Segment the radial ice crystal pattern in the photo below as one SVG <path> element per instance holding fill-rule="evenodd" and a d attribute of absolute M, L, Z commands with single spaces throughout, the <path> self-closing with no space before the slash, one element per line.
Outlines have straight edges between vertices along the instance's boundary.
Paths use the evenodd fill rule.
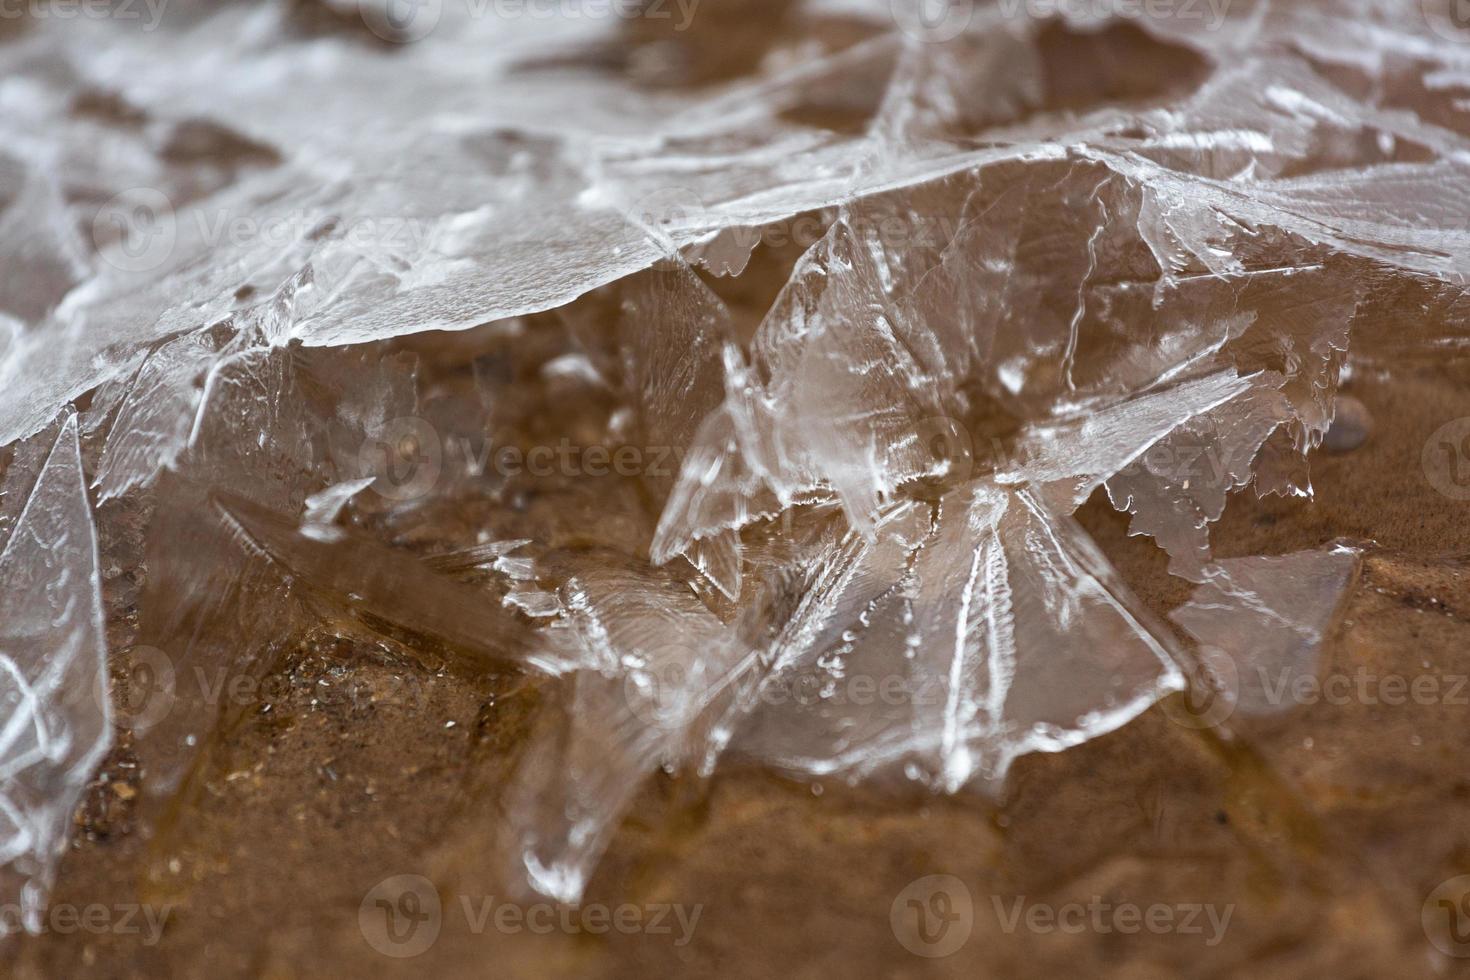
<path fill-rule="evenodd" d="M 463 4 L 418 4 L 436 19 L 395 27 L 303 3 L 170 7 L 145 31 L 95 19 L 0 22 L 0 629 L 0 843 L 5 887 L 38 908 L 80 791 L 111 737 L 103 627 L 164 649 L 176 668 L 258 676 L 303 635 L 368 636 L 408 664 L 515 676 L 541 705 L 497 799 L 471 801 L 505 818 L 502 859 L 520 886 L 575 901 L 645 777 L 661 768 L 710 776 L 731 756 L 801 777 L 891 780 L 926 791 L 999 793 L 1016 758 L 1067 748 L 1124 724 L 1185 683 L 1198 652 L 1242 624 L 1274 668 L 1306 669 L 1352 579 L 1356 550 L 1215 559 L 1210 536 L 1236 493 L 1311 498 L 1309 456 L 1329 430 L 1345 370 L 1464 351 L 1470 252 L 1470 47 L 1436 5 L 1248 0 L 1189 17 L 1106 17 L 1049 5 L 967 4 L 963 20 L 919 21 L 886 2 L 759 3 L 769 23 L 702 8 L 686 31 L 589 19 L 473 17 Z M 146 730 L 123 718 L 146 770 L 144 824 L 208 777 L 210 739 L 230 721 L 220 706 L 184 694 Z M 1197 592 L 1168 626 L 1151 616 L 1073 514 L 1109 502 Z M 113 574 L 100 594 L 93 503 Z"/>

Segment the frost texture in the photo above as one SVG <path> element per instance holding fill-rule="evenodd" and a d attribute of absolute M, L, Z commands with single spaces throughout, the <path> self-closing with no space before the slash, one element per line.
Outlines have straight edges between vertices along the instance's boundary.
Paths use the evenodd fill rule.
<path fill-rule="evenodd" d="M 761 31 L 712 13 L 686 33 L 578 19 L 476 17 L 450 3 L 427 32 L 293 3 L 170 11 L 154 32 L 85 19 L 36 21 L 0 41 L 0 522 L 12 669 L 5 797 L 15 828 L 6 872 L 42 891 L 77 792 L 108 736 L 92 503 L 135 592 L 106 596 L 138 617 L 108 627 L 167 656 L 172 669 L 261 675 L 292 639 L 319 627 L 472 670 L 527 672 L 547 697 L 501 800 L 511 884 L 575 900 L 645 775 L 662 766 L 710 774 L 729 753 L 801 776 L 910 781 L 939 792 L 996 792 L 1019 755 L 1060 750 L 1123 724 L 1185 681 L 1187 657 L 1141 609 L 1072 514 L 1101 491 L 1198 591 L 1176 618 L 1198 641 L 1297 671 L 1320 642 L 1352 571 L 1345 551 L 1213 561 L 1209 533 L 1236 491 L 1310 496 L 1306 454 L 1323 440 L 1348 354 L 1370 365 L 1464 350 L 1470 270 L 1470 128 L 1462 102 L 1470 61 L 1445 12 L 1375 3 L 1232 3 L 1204 18 L 1116 19 L 977 4 L 963 30 L 940 32 L 884 1 L 810 0 Z M 212 741 L 229 711 L 181 689 L 164 716 L 126 719 L 147 773 L 144 819 L 160 826 L 208 776 Z"/>

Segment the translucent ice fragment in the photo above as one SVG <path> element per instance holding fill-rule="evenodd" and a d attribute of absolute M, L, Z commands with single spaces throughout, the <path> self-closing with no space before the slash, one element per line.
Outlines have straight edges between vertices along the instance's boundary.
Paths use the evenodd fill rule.
<path fill-rule="evenodd" d="M 30 499 L 35 484 L 54 447 L 62 428 L 68 421 L 72 413 L 67 411 L 48 426 L 26 439 L 17 441 L 1 451 L 5 457 L 3 475 L 0 479 L 0 548 L 4 547 L 22 511 Z"/>
<path fill-rule="evenodd" d="M 521 867 L 519 876 L 540 893 L 562 901 L 577 902 L 591 872 L 643 778 L 664 762 L 676 762 L 686 750 L 687 730 L 726 680 L 735 650 L 732 634 L 688 589 L 653 572 L 608 568 L 592 568 L 570 580 L 561 591 L 567 617 L 555 627 L 586 667 L 566 678 L 565 703 L 544 713 L 541 730 L 534 734 L 504 805 L 511 821 L 512 853 Z"/>
<path fill-rule="evenodd" d="M 899 153 L 912 152 L 912 144 L 923 139 L 959 142 L 988 127 L 1013 121 L 1045 102 L 1045 81 L 1040 56 L 1035 46 L 1003 22 L 994 30 L 963 34 L 948 43 L 911 43 L 905 47 L 894 69 L 874 130 L 883 138 L 880 152 Z"/>
<path fill-rule="evenodd" d="M 322 545 L 300 537 L 299 526 L 307 497 L 343 482 L 382 475 L 369 448 L 369 430 L 414 413 L 413 357 L 372 350 L 306 350 L 294 346 L 236 349 L 212 363 L 182 453 L 156 476 L 141 497 L 153 504 L 143 545 L 148 572 L 139 604 L 138 644 L 151 651 L 149 667 L 172 676 L 261 677 L 284 638 L 309 624 L 304 597 L 332 598 L 330 577 L 322 589 L 294 588 L 288 569 L 258 545 L 242 548 L 242 529 L 222 516 L 209 495 L 221 488 L 286 523 L 285 541 Z M 149 807 L 174 793 L 211 743 L 211 735 L 240 705 L 213 697 L 201 685 L 178 683 L 169 694 L 166 711 L 126 718 L 135 735 L 134 746 L 150 777 L 143 785 Z M 351 625 L 361 609 L 339 599 L 318 604 Z M 307 561 L 298 574 L 312 571 Z"/>
<path fill-rule="evenodd" d="M 851 538 L 829 560 L 831 567 L 854 569 L 820 579 L 784 637 L 790 643 L 763 684 L 749 728 L 736 736 L 734 748 L 796 772 L 862 774 L 898 771 L 949 792 L 973 783 L 994 788 L 1016 757 L 1027 752 L 1060 750 L 1122 725 L 1183 681 L 1165 631 L 1150 621 L 1079 526 L 1055 514 L 1033 493 L 981 482 L 953 492 L 940 501 L 932 524 L 914 540 L 918 511 L 881 532 L 873 545 Z"/>
<path fill-rule="evenodd" d="M 306 498 L 306 509 L 302 519 L 304 524 L 330 525 L 334 523 L 339 513 L 354 496 L 371 486 L 377 477 L 363 477 L 356 479 L 339 482 Z"/>
<path fill-rule="evenodd" d="M 625 293 L 618 329 L 626 385 L 630 389 L 646 451 L 680 461 L 686 456 L 702 421 L 718 406 L 724 393 L 722 348 L 731 337 L 730 315 L 724 304 L 686 267 L 671 271 L 661 270 L 640 274 Z M 694 566 L 727 596 L 734 598 L 741 589 L 741 574 L 738 539 L 731 533 L 694 543 L 685 554 Z M 661 506 L 673 487 L 678 471 L 672 466 L 657 474 L 644 475 Z"/>
<path fill-rule="evenodd" d="M 1209 554 L 1209 524 L 1222 515 L 1228 495 L 1251 480 L 1251 466 L 1267 437 L 1292 418 L 1290 405 L 1279 389 L 1280 376 L 1262 375 L 1248 388 L 1217 408 L 1188 419 L 1104 482 L 1114 507 L 1133 514 L 1128 533 L 1151 535 L 1170 555 L 1170 572 L 1198 582 Z"/>
<path fill-rule="evenodd" d="M 195 331 L 170 340 L 151 353 L 133 378 L 106 440 L 94 484 L 103 502 L 151 480 L 159 469 L 174 462 L 185 447 L 205 385 L 206 372 L 220 355 L 220 338 L 207 331 Z"/>
<path fill-rule="evenodd" d="M 996 476 L 1000 483 L 1033 483 L 1062 513 L 1071 514 L 1097 488 L 1182 425 L 1236 398 L 1251 387 L 1251 380 L 1239 378 L 1234 371 L 1225 371 L 1157 391 L 1148 392 L 1096 409 L 1084 415 L 1028 426 L 1017 441 L 1015 464 Z"/>
<path fill-rule="evenodd" d="M 435 555 L 425 559 L 424 563 L 430 567 L 443 572 L 452 572 L 482 567 L 491 566 L 499 559 L 513 551 L 531 543 L 531 539 L 510 539 L 486 542 L 463 549 Z"/>
<path fill-rule="evenodd" d="M 492 663 L 527 663 L 552 672 L 564 665 L 539 653 L 520 624 L 485 594 L 433 572 L 412 557 L 343 527 L 318 524 L 301 526 L 240 496 L 219 490 L 212 499 L 221 516 L 238 530 L 244 542 L 283 567 L 304 587 L 318 591 L 347 608 L 370 625 L 375 620 L 442 639 L 456 648 Z"/>
<path fill-rule="evenodd" d="M 112 740 L 111 710 L 106 684 L 107 658 L 96 535 L 81 462 L 75 416 L 66 420 L 0 558 L 0 859 L 0 887 L 9 902 L 18 902 L 26 928 L 38 931 L 57 860 L 71 830 L 73 813 L 82 792 Z"/>
<path fill-rule="evenodd" d="M 726 529 L 705 537 L 696 539 L 689 544 L 684 554 L 691 564 L 728 598 L 735 599 L 740 595 L 743 575 L 742 568 L 742 547 L 738 533 L 732 529 Z"/>
<path fill-rule="evenodd" d="M 689 542 L 738 525 L 753 516 L 812 494 L 836 494 L 854 525 L 868 528 L 877 509 L 903 482 L 944 473 L 945 465 L 919 435 L 922 421 L 959 414 L 955 391 L 994 326 L 965 303 L 944 315 L 924 304 L 957 298 L 956 281 L 974 269 L 962 261 L 954 268 L 940 265 L 952 228 L 920 222 L 946 207 L 963 207 L 972 188 L 958 180 L 925 190 L 914 204 L 897 195 L 840 214 L 824 237 L 804 254 L 754 336 L 748 361 L 732 346 L 725 351 L 725 399 L 720 409 L 705 418 L 661 522 L 654 548 L 656 560 L 686 550 Z M 916 226 L 912 248 L 884 241 L 878 229 L 886 225 Z M 975 305 L 989 309 L 981 287 Z M 935 284 L 919 287 L 930 271 Z"/>
<path fill-rule="evenodd" d="M 998 164 L 852 203 L 838 215 L 826 235 L 804 255 L 750 343 L 749 355 L 726 348 L 726 400 L 703 423 L 661 520 L 653 551 L 656 561 L 803 497 L 835 496 L 856 528 L 868 527 L 876 510 L 914 483 L 956 484 L 969 476 L 977 459 L 957 460 L 934 450 L 939 429 L 977 448 L 1012 437 L 1020 425 L 1027 454 L 1041 451 L 1047 432 L 1079 418 L 1095 430 L 1118 412 L 1119 427 L 1101 441 L 1087 443 L 1088 462 L 1062 451 L 1045 480 L 1081 479 L 1077 492 L 1104 478 L 1169 429 L 1212 405 L 1187 406 L 1192 381 L 1233 365 L 1242 375 L 1274 370 L 1297 407 L 1297 444 L 1304 450 L 1322 422 L 1355 302 L 1354 292 L 1311 270 L 1252 270 L 1222 279 L 1199 274 L 1160 292 L 1165 279 L 1144 235 L 1147 188 L 1093 163 L 1038 161 L 1025 166 Z M 1148 434 L 1129 432 L 1126 405 L 1167 391 L 1182 399 L 1171 425 L 1167 400 L 1154 400 Z"/>
<path fill-rule="evenodd" d="M 1269 714 L 1289 707 L 1300 682 L 1314 678 L 1320 646 L 1328 633 L 1358 571 L 1361 553 L 1355 546 L 1339 545 L 1281 555 L 1220 559 L 1206 568 L 1204 581 L 1195 589 L 1189 601 L 1169 615 L 1201 645 L 1203 663 L 1212 664 L 1218 675 L 1222 651 L 1228 659 L 1225 694 L 1234 696 L 1236 709 L 1244 715 Z"/>
<path fill-rule="evenodd" d="M 581 344 L 590 352 L 591 360 L 632 412 L 624 438 L 647 458 L 667 461 L 641 469 L 639 477 L 660 510 L 674 485 L 680 461 L 686 457 L 704 419 L 719 406 L 725 395 L 724 348 L 732 339 L 731 315 L 725 304 L 683 261 L 672 257 L 652 269 L 627 278 L 616 286 L 618 306 L 611 330 L 607 329 L 607 312 L 598 306 L 573 307 L 564 315 Z M 727 537 L 683 545 L 683 554 L 723 592 L 733 598 L 740 590 L 739 542 Z"/>
<path fill-rule="evenodd" d="M 718 405 L 724 393 L 722 347 L 731 337 L 730 313 L 723 302 L 683 263 L 670 268 L 662 267 L 633 276 L 625 284 L 617 330 L 617 350 L 622 360 L 624 384 L 636 409 L 645 447 L 670 448 L 677 459 L 684 456 L 702 419 Z M 674 473 L 658 477 L 661 498 L 666 495 Z"/>
<path fill-rule="evenodd" d="M 1165 270 L 1193 262 L 1217 275 L 1234 275 L 1244 270 L 1230 246 L 1247 228 L 1276 228 L 1335 251 L 1372 260 L 1392 268 L 1443 279 L 1463 280 L 1470 271 L 1464 252 L 1470 236 L 1453 218 L 1470 200 L 1470 171 L 1456 159 L 1380 164 L 1335 173 L 1247 182 L 1217 180 L 1174 172 L 1136 155 L 1089 149 L 1085 153 L 1145 186 L 1150 204 L 1141 230 Z"/>
<path fill-rule="evenodd" d="M 503 603 L 509 608 L 517 609 L 525 615 L 534 619 L 544 619 L 558 616 L 564 612 L 563 606 L 555 593 L 531 587 L 512 587 L 505 595 Z"/>

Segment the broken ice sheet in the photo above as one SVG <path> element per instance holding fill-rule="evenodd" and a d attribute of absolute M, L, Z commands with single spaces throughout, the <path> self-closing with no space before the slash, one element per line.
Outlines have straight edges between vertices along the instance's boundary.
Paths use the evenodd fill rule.
<path fill-rule="evenodd" d="M 1169 616 L 1200 644 L 1200 662 L 1223 687 L 1221 692 L 1242 716 L 1270 714 L 1288 709 L 1299 681 L 1314 678 L 1321 644 L 1328 635 L 1359 568 L 1361 550 L 1345 543 L 1282 555 L 1219 559 L 1205 568 L 1203 582 L 1196 587 L 1189 601 Z"/>
<path fill-rule="evenodd" d="M 75 415 L 66 419 L 0 557 L 0 784 L 0 888 L 6 901 L 19 903 L 26 928 L 39 930 L 47 895 L 82 792 L 112 741 L 111 711 L 106 682 L 107 658 L 96 535 L 82 467 Z"/>
<path fill-rule="evenodd" d="M 679 119 L 665 97 L 625 90 L 617 112 L 568 115 L 568 109 L 605 98 L 606 81 L 582 79 L 567 91 L 534 74 L 522 78 L 497 59 L 495 70 L 506 73 L 493 100 L 484 98 L 485 47 L 419 44 L 390 58 L 332 40 L 312 45 L 312 57 L 279 57 L 275 48 L 235 44 L 240 30 L 289 34 L 271 11 L 223 10 L 163 27 L 189 36 L 162 56 L 151 38 L 92 30 L 46 32 L 35 45 L 68 70 L 44 82 L 82 93 L 124 91 L 124 104 L 161 125 L 215 115 L 240 144 L 282 150 L 278 164 L 240 173 L 234 182 L 181 189 L 170 171 L 140 172 L 128 186 L 91 189 L 69 217 L 85 227 L 117 217 L 154 262 L 108 262 L 107 241 L 94 242 L 93 274 L 36 328 L 13 360 L 11 378 L 35 376 L 29 385 L 0 388 L 4 437 L 24 436 L 51 416 L 60 403 L 125 370 L 141 348 L 233 311 L 241 291 L 269 293 L 310 262 L 317 267 L 324 303 L 296 329 L 315 345 L 361 341 L 431 329 L 465 329 L 493 319 L 559 306 L 585 291 L 645 268 L 667 252 L 644 225 L 627 217 L 653 189 L 690 180 L 687 164 L 645 172 L 646 187 L 599 167 L 602 154 L 648 156 L 647 134 L 630 121 L 628 133 L 597 134 L 595 120 L 627 120 L 635 109 L 654 119 Z M 811 177 L 812 169 L 756 140 L 743 160 L 731 158 L 712 137 L 696 198 L 711 208 L 711 220 L 690 232 L 697 238 L 724 221 L 715 189 L 731 187 L 732 170 L 748 172 L 739 193 L 756 194 Z M 776 217 L 827 203 L 850 175 L 839 141 L 821 168 L 827 182 L 764 208 Z M 75 125 L 25 131 L 37 159 L 60 156 L 76 137 Z M 238 77 L 255 79 L 192 107 L 191 71 L 217 88 Z M 17 91 L 41 85 L 33 61 L 16 56 Z M 277 94 L 286 89 L 311 112 L 284 111 Z M 197 64 L 181 54 L 212 43 L 215 53 Z M 228 50 L 238 57 L 239 72 L 222 71 L 217 57 Z M 143 196 L 109 205 L 108 197 L 131 186 Z M 388 95 L 404 96 L 396 118 L 383 114 Z M 135 210 L 152 214 L 147 227 L 130 227 Z M 470 26 L 492 30 L 501 18 L 476 18 Z M 334 126 L 320 126 L 324 106 L 333 109 Z M 744 123 L 768 136 L 764 116 Z M 524 99 L 510 94 L 512 84 L 525 87 Z M 428 105 L 439 122 L 423 118 Z"/>
<path fill-rule="evenodd" d="M 593 23 L 447 19 L 414 45 L 378 44 L 354 18 L 325 26 L 291 5 L 183 10 L 153 33 L 40 22 L 0 48 L 0 254 L 24 274 L 0 285 L 0 442 L 10 443 L 0 530 L 15 528 L 57 438 L 47 423 L 76 398 L 99 499 L 152 507 L 140 628 L 179 669 L 259 670 L 281 633 L 317 616 L 476 644 L 535 618 L 547 670 L 573 667 L 507 802 L 517 854 L 534 885 L 565 898 L 578 893 L 641 774 L 682 758 L 708 772 L 727 747 L 799 774 L 897 774 L 942 790 L 994 786 L 1019 752 L 1055 750 L 1120 724 L 1180 681 L 1166 633 L 1149 622 L 1069 515 L 1099 483 L 1201 591 L 1180 615 L 1208 635 L 1237 622 L 1288 624 L 1260 642 L 1275 664 L 1297 664 L 1320 638 L 1337 559 L 1210 559 L 1208 530 L 1233 490 L 1306 492 L 1300 461 L 1325 430 L 1346 349 L 1378 358 L 1464 346 L 1468 179 L 1463 49 L 1384 5 L 1231 3 L 1215 25 L 1175 18 L 1028 17 L 982 5 L 967 30 L 942 44 L 914 39 L 891 3 L 836 0 L 789 7 L 750 57 L 713 34 L 622 39 Z M 495 479 L 455 470 L 398 500 L 361 464 L 391 421 L 406 417 L 449 436 L 623 439 L 687 454 L 676 481 L 648 471 L 622 481 Z M 826 233 L 800 260 L 752 338 L 701 276 L 750 274 L 760 243 L 737 233 L 819 213 Z M 220 712 L 185 703 L 138 742 L 155 793 L 169 793 Z M 170 248 L 155 268 L 120 268 L 114 196 L 132 187 L 162 193 Z M 463 329 L 462 361 L 423 382 L 377 345 L 386 338 Z M 484 523 L 425 564 L 404 548 L 433 540 L 441 516 Z M 483 418 L 445 389 L 471 358 L 488 375 Z M 441 587 L 441 571 L 504 577 L 506 611 L 496 590 Z M 473 328 L 504 317 L 507 353 Z M 857 677 L 878 680 L 877 702 L 857 703 Z M 910 700 L 881 701 L 890 674 Z"/>
<path fill-rule="evenodd" d="M 1229 370 L 1169 387 L 1147 392 L 1098 408 L 1082 416 L 1027 426 L 1017 438 L 1013 452 L 1014 462 L 1003 467 L 995 479 L 1006 484 L 1034 484 L 1048 501 L 1068 515 L 1083 504 L 1096 488 L 1114 478 L 1141 455 L 1152 453 L 1178 430 L 1228 404 L 1258 383 L 1257 378 L 1241 378 Z"/>
<path fill-rule="evenodd" d="M 436 328 L 463 329 L 496 317 L 556 306 L 587 290 L 647 266 L 665 253 L 647 227 L 618 213 L 642 211 L 649 194 L 688 188 L 700 217 L 674 243 L 695 242 L 729 223 L 757 224 L 927 176 L 927 153 L 881 132 L 841 139 L 772 115 L 811 94 L 793 78 L 763 78 L 702 98 L 622 89 L 618 113 L 567 113 L 611 81 L 579 77 L 566 88 L 548 86 L 545 74 L 518 72 L 511 49 L 496 44 L 499 99 L 483 99 L 485 49 L 447 29 L 390 57 L 337 40 L 314 43 L 311 57 L 290 57 L 294 36 L 279 11 L 225 10 L 165 23 L 157 39 L 84 27 L 76 32 L 46 31 L 36 45 L 68 67 L 61 80 L 81 94 L 122 90 L 132 111 L 169 128 L 199 116 L 226 130 L 262 164 L 224 184 L 206 179 L 216 157 L 206 154 L 181 176 L 166 168 L 136 176 L 133 184 L 161 192 L 171 203 L 175 240 L 164 268 L 122 277 L 103 262 L 11 362 L 18 368 L 2 391 L 7 436 L 23 435 L 49 418 L 62 401 L 128 369 L 141 348 L 232 310 L 236 290 L 271 291 L 311 261 L 324 282 L 324 303 L 296 328 L 311 343 L 359 341 Z M 1035 156 L 1040 149 L 1016 145 L 948 153 L 932 172 L 962 169 L 983 158 Z M 52 150 L 48 138 L 69 146 L 71 132 L 25 129 L 39 159 Z M 206 49 L 226 53 L 238 70 L 222 71 L 217 56 L 196 60 L 178 53 Z M 465 26 L 532 40 L 492 17 Z M 877 78 L 892 53 L 858 51 Z M 284 89 L 310 112 L 284 111 L 276 92 Z M 631 116 L 668 142 L 665 160 Z M 187 38 L 160 58 L 157 45 L 176 30 Z M 992 43 L 1024 53 L 1026 39 L 1005 37 Z M 624 123 L 626 130 L 598 132 L 598 120 Z M 19 57 L 16 68 L 29 81 L 35 66 Z M 239 220 L 254 230 L 242 237 L 229 231 Z M 371 104 L 347 94 L 378 91 Z M 425 105 L 434 107 L 434 123 L 421 118 Z M 318 124 L 327 108 L 338 125 Z M 910 90 L 898 79 L 895 98 Z"/>
<path fill-rule="evenodd" d="M 20 440 L 5 447 L 3 477 L 0 477 L 0 549 L 7 543 L 21 513 L 31 498 L 33 488 L 47 461 L 64 426 L 71 420 L 72 412 L 67 412 L 57 417 L 51 424 L 24 440 Z"/>
<path fill-rule="evenodd" d="M 1298 453 L 1313 445 L 1325 426 L 1356 298 L 1315 266 L 1266 268 L 1258 255 L 1217 278 L 1204 269 L 1181 280 L 1149 239 L 1148 189 L 1105 168 L 1079 162 L 1039 161 L 1028 165 L 992 164 L 900 192 L 866 198 L 842 210 L 825 237 L 805 253 L 746 351 L 727 344 L 725 404 L 704 420 L 660 524 L 652 554 L 660 562 L 807 495 L 834 494 L 858 528 L 908 481 L 964 479 L 968 467 L 935 455 L 930 438 L 936 428 L 956 431 L 973 448 L 1012 435 L 1017 424 L 1045 427 L 1053 419 L 1100 411 L 1164 384 L 1183 382 L 1233 364 L 1241 373 L 1271 372 L 1287 401 L 1276 424 L 1288 426 Z M 1245 480 L 1259 441 L 1240 462 Z M 1139 433 L 1134 452 L 1160 437 Z M 1176 426 L 1196 414 L 1185 409 Z"/>

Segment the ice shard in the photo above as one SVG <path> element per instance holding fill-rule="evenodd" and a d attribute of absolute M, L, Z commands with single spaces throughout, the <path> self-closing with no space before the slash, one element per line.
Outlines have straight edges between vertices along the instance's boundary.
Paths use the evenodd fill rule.
<path fill-rule="evenodd" d="M 65 420 L 0 556 L 0 666 L 3 676 L 3 726 L 0 730 L 0 881 L 7 902 L 17 902 L 26 928 L 39 929 L 58 859 L 70 836 L 73 812 L 114 736 L 107 681 L 107 651 L 96 533 L 79 450 L 77 421 L 74 415 Z"/>
<path fill-rule="evenodd" d="M 732 749 L 810 775 L 898 772 L 952 792 L 974 783 L 993 792 L 1015 757 L 1029 751 L 1054 751 L 1116 727 L 1183 682 L 1170 641 L 1116 579 L 1086 535 L 1029 491 L 979 486 L 953 492 L 939 501 L 932 516 L 924 506 L 894 516 L 875 545 L 850 537 L 827 563 L 855 565 L 854 574 L 820 580 L 810 594 L 808 613 L 797 616 L 750 705 L 755 711 L 748 732 L 736 735 Z"/>
<path fill-rule="evenodd" d="M 438 575 L 411 558 L 346 529 L 312 522 L 302 526 L 237 495 L 221 492 L 211 496 L 210 503 L 227 526 L 240 536 L 242 544 L 263 554 L 305 588 L 315 590 L 370 620 L 386 621 L 400 628 L 434 635 L 473 656 L 506 663 L 531 662 L 542 669 L 555 671 L 560 664 L 527 647 L 525 633 L 510 616 L 475 591 Z"/>
<path fill-rule="evenodd" d="M 566 681 L 564 710 L 550 713 L 528 746 L 505 802 L 510 822 L 510 854 L 517 865 L 511 881 L 562 901 L 579 901 L 589 875 L 644 777 L 661 764 L 678 764 L 688 752 L 687 733 L 707 703 L 720 692 L 738 655 L 737 636 L 680 584 L 634 570 L 600 569 L 569 579 L 560 596 L 566 617 L 557 624 L 581 668 Z"/>
<path fill-rule="evenodd" d="M 1361 550 L 1339 543 L 1326 548 L 1283 555 L 1219 559 L 1206 569 L 1204 582 L 1196 588 L 1190 600 L 1170 617 L 1215 658 L 1223 653 L 1234 667 L 1226 679 L 1233 689 L 1225 692 L 1242 716 L 1272 714 L 1291 707 L 1286 693 L 1315 678 L 1319 650 L 1332 627 L 1358 570 Z"/>

